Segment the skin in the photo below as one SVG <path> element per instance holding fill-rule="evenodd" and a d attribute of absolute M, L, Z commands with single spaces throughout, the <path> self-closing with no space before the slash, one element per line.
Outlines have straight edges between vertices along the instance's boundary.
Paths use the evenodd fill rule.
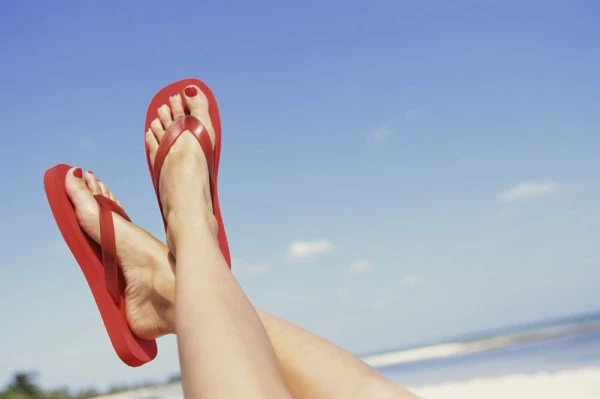
<path fill-rule="evenodd" d="M 144 230 L 117 215 L 113 215 L 117 244 L 117 254 L 126 282 L 125 300 L 129 325 L 135 334 L 145 339 L 154 339 L 167 334 L 177 334 L 185 397 L 306 398 L 416 398 L 412 394 L 385 379 L 355 356 L 328 342 L 263 310 L 254 309 L 228 268 L 220 252 L 216 238 L 217 224 L 212 213 L 206 160 L 195 138 L 187 131 L 174 144 L 165 160 L 161 174 L 159 193 L 167 226 L 167 247 Z M 71 170 L 66 179 L 66 191 L 75 207 L 78 219 L 85 232 L 96 241 L 100 241 L 99 210 L 93 195 L 101 194 L 116 200 L 107 187 L 89 171 L 78 179 Z M 214 132 L 208 113 L 208 103 L 203 93 L 196 87 L 196 95 L 175 96 L 157 110 L 159 118 L 153 121 L 146 137 L 152 162 L 164 132 L 174 120 L 183 115 L 183 102 L 193 115 L 204 124 L 214 142 Z"/>

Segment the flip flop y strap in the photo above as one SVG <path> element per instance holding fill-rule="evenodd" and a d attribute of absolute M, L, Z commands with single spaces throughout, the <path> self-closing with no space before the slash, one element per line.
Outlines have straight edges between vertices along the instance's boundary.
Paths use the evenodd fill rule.
<path fill-rule="evenodd" d="M 119 269 L 117 255 L 116 243 L 113 220 L 113 212 L 130 222 L 131 220 L 122 208 L 114 201 L 102 195 L 94 195 L 99 206 L 100 220 L 101 244 L 102 262 L 104 267 L 106 288 L 114 303 L 118 307 L 120 306 L 123 281 L 119 279 Z"/>
<path fill-rule="evenodd" d="M 208 167 L 211 196 L 214 192 L 214 156 L 212 144 L 209 134 L 204 126 L 197 118 L 187 115 L 177 119 L 167 130 L 160 142 L 157 152 L 152 170 L 153 180 L 153 184 L 158 198 L 159 196 L 159 189 L 160 175 L 163 164 L 171 148 L 181 134 L 188 130 L 196 137 L 202 149 L 206 159 Z"/>

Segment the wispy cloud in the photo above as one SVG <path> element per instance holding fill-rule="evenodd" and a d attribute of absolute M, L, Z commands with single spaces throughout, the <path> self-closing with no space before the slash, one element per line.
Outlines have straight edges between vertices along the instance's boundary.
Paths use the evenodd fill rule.
<path fill-rule="evenodd" d="M 424 281 L 424 277 L 420 275 L 407 275 L 402 277 L 399 281 L 397 285 L 400 287 L 410 287 L 418 285 L 423 283 Z"/>
<path fill-rule="evenodd" d="M 301 261 L 316 257 L 320 255 L 335 251 L 335 246 L 331 241 L 324 239 L 319 239 L 304 241 L 302 240 L 292 241 L 289 245 L 287 254 L 289 259 L 293 261 Z"/>
<path fill-rule="evenodd" d="M 552 194 L 558 190 L 558 184 L 553 181 L 524 181 L 502 192 L 498 195 L 498 199 L 503 202 L 512 202 L 522 200 L 531 199 Z"/>
<path fill-rule="evenodd" d="M 271 264 L 263 263 L 251 263 L 244 260 L 235 257 L 232 261 L 233 270 L 238 273 L 251 276 L 266 274 L 272 270 Z"/>
<path fill-rule="evenodd" d="M 92 138 L 88 137 L 81 137 L 79 140 L 79 145 L 82 149 L 90 151 L 94 150 L 96 148 L 96 144 L 94 140 Z"/>
<path fill-rule="evenodd" d="M 351 263 L 347 266 L 347 271 L 351 274 L 355 274 L 367 272 L 371 270 L 373 266 L 372 262 L 368 260 L 363 259 L 359 259 Z"/>
<path fill-rule="evenodd" d="M 371 131 L 368 135 L 369 142 L 370 141 L 375 142 L 381 142 L 386 140 L 390 137 L 392 132 L 390 128 L 385 126 L 381 126 Z"/>

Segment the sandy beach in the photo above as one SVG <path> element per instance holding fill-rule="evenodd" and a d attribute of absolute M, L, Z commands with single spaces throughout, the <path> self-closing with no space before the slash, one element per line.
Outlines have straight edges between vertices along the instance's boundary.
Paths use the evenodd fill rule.
<path fill-rule="evenodd" d="M 465 381 L 446 383 L 428 386 L 408 387 L 411 391 L 425 399 L 504 399 L 508 398 L 515 399 L 600 399 L 600 367 L 552 372 L 542 372 L 531 374 L 520 374 L 481 378 Z"/>
<path fill-rule="evenodd" d="M 544 372 L 529 374 L 519 374 L 475 379 L 466 381 L 454 382 L 425 386 L 408 387 L 411 391 L 424 399 L 557 399 L 600 399 L 600 367 L 596 367 L 552 372 Z M 102 399 L 183 399 L 181 387 L 178 383 L 167 386 L 143 389 L 102 397 Z"/>

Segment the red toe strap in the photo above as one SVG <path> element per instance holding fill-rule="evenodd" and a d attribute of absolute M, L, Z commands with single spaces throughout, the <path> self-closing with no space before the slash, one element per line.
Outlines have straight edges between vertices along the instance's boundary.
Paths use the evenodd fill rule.
<path fill-rule="evenodd" d="M 196 137 L 202 149 L 206 159 L 208 167 L 210 183 L 211 193 L 214 193 L 213 181 L 214 159 L 213 149 L 210 137 L 203 124 L 197 118 L 187 115 L 177 119 L 167 130 L 161 140 L 155 159 L 152 170 L 154 188 L 159 198 L 159 183 L 161 170 L 165 159 L 170 149 L 182 133 L 188 130 Z"/>
<path fill-rule="evenodd" d="M 106 288 L 116 306 L 119 306 L 121 301 L 121 289 L 120 284 L 124 284 L 119 279 L 119 273 L 113 217 L 114 212 L 130 222 L 130 219 L 123 209 L 114 201 L 102 195 L 94 195 L 99 207 L 101 240 L 102 262 L 104 267 L 105 275 Z"/>

